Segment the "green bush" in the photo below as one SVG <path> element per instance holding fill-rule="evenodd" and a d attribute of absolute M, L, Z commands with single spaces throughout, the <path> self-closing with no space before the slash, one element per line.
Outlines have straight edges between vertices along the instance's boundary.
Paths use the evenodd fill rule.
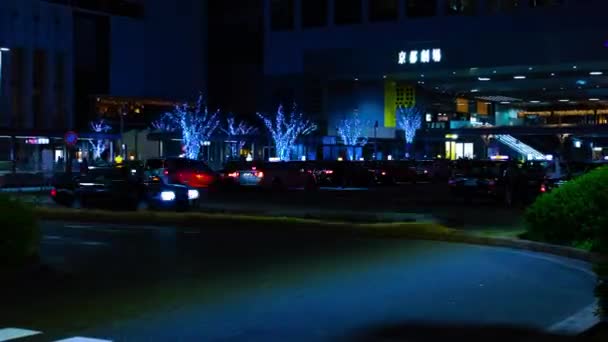
<path fill-rule="evenodd" d="M 38 221 L 34 212 L 33 207 L 9 196 L 0 193 L 0 269 L 12 268 L 21 266 L 37 255 L 39 246 L 40 236 Z"/>
<path fill-rule="evenodd" d="M 554 243 L 575 246 L 585 246 L 589 249 L 600 252 L 608 252 L 608 167 L 602 167 L 571 181 L 552 191 L 539 197 L 527 210 L 525 216 L 528 231 L 527 238 Z"/>

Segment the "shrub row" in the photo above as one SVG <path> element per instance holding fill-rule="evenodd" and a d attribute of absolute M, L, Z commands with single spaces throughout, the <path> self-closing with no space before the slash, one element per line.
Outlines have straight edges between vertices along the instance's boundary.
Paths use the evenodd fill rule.
<path fill-rule="evenodd" d="M 552 191 L 539 197 L 528 209 L 525 215 L 528 233 L 526 237 L 535 240 L 581 247 L 597 252 L 608 253 L 608 167 L 602 167 L 571 181 Z"/>

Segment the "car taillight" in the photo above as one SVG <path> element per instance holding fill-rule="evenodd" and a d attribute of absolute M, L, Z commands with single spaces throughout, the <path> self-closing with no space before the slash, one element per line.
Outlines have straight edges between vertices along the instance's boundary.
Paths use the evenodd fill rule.
<path fill-rule="evenodd" d="M 52 190 L 51 188 L 50 194 L 52 197 L 56 197 L 57 193 L 57 191 L 54 187 Z"/>
<path fill-rule="evenodd" d="M 256 172 L 255 175 L 259 178 L 263 178 L 264 176 L 264 172 L 260 171 Z"/>
<path fill-rule="evenodd" d="M 238 178 L 240 174 L 238 173 L 240 172 L 231 172 L 233 173 L 229 173 L 228 176 L 228 177 L 233 178 Z"/>
<path fill-rule="evenodd" d="M 387 172 L 386 174 L 386 171 L 382 171 L 381 174 L 382 176 L 386 176 Z"/>
<path fill-rule="evenodd" d="M 333 174 L 334 171 L 332 170 L 325 170 L 324 173 L 327 174 Z"/>
<path fill-rule="evenodd" d="M 541 184 L 540 188 L 540 192 L 543 193 L 544 193 L 548 190 L 547 189 L 545 184 Z"/>
<path fill-rule="evenodd" d="M 165 170 L 164 168 L 163 173 L 165 176 L 169 174 L 169 172 L 166 168 Z"/>

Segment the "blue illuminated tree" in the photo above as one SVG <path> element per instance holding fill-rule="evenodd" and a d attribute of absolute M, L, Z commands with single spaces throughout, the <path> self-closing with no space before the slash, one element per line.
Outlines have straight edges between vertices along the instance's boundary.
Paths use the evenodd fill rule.
<path fill-rule="evenodd" d="M 245 145 L 247 136 L 257 133 L 257 128 L 251 125 L 244 121 L 240 121 L 237 125 L 235 117 L 233 116 L 228 116 L 226 119 L 226 127 L 219 128 L 227 135 L 229 140 L 237 139 L 237 144 L 231 145 L 231 157 L 237 157 L 239 152 Z"/>
<path fill-rule="evenodd" d="M 170 128 L 175 127 L 177 131 L 181 133 L 185 156 L 191 159 L 198 159 L 201 147 L 204 141 L 208 141 L 213 133 L 217 128 L 219 124 L 218 112 L 210 114 L 203 100 L 203 96 L 199 95 L 198 99 L 194 105 L 186 103 L 176 105 L 173 111 L 163 115 L 158 123 L 163 124 L 161 127 Z"/>
<path fill-rule="evenodd" d="M 96 139 L 90 141 L 93 149 L 93 159 L 95 160 L 100 159 L 102 154 L 107 147 L 107 141 L 104 139 Z M 111 126 L 106 123 L 104 119 L 99 120 L 90 122 L 90 127 L 93 132 L 98 133 L 105 133 L 111 131 Z"/>
<path fill-rule="evenodd" d="M 257 114 L 263 121 L 274 141 L 276 150 L 276 156 L 283 161 L 288 161 L 290 158 L 290 153 L 298 137 L 309 134 L 317 129 L 316 124 L 305 118 L 302 113 L 297 113 L 297 107 L 294 103 L 291 113 L 287 116 L 282 105 L 278 107 L 277 112 L 273 115 Z"/>
<path fill-rule="evenodd" d="M 368 138 L 364 133 L 369 124 L 370 123 L 359 119 L 357 114 L 354 114 L 352 118 L 341 120 L 337 128 L 337 131 L 347 149 L 348 153 L 348 159 L 352 161 L 355 157 L 354 149 L 357 145 L 363 146 L 367 144 Z"/>
<path fill-rule="evenodd" d="M 404 132 L 406 147 L 406 157 L 409 157 L 412 143 L 413 143 L 418 129 L 420 129 L 422 125 L 422 116 L 423 114 L 421 109 L 417 107 L 406 107 L 400 106 L 397 111 L 397 121 L 398 125 Z"/>
<path fill-rule="evenodd" d="M 177 131 L 177 127 L 175 127 L 175 124 L 168 115 L 162 115 L 159 119 L 152 122 L 151 124 L 151 128 L 156 131 L 161 132 L 173 132 Z"/>

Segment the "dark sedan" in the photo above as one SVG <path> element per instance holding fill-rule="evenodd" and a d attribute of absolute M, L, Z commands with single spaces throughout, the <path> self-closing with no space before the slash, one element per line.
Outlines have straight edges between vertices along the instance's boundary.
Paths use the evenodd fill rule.
<path fill-rule="evenodd" d="M 88 172 L 62 184 L 56 184 L 51 191 L 51 197 L 58 204 L 75 208 L 97 208 L 119 210 L 141 210 L 148 209 L 187 210 L 196 205 L 199 198 L 199 191 L 182 185 L 166 184 L 158 177 L 145 174 L 141 169 L 131 168 L 127 166 L 119 166 L 117 167 L 96 168 L 88 170 Z"/>

